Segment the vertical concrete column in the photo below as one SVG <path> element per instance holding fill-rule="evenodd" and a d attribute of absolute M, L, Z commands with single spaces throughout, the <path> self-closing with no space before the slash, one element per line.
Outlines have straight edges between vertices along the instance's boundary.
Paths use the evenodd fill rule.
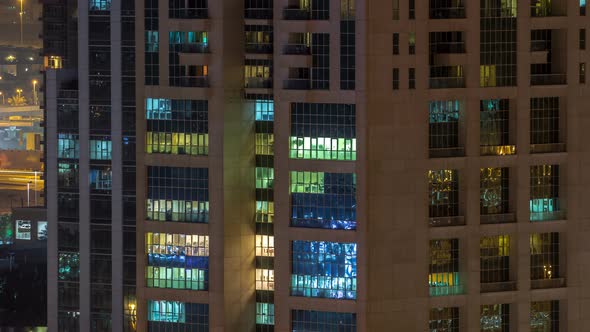
<path fill-rule="evenodd" d="M 110 13 L 111 45 L 111 132 L 112 158 L 111 162 L 112 178 L 111 192 L 112 196 L 111 206 L 112 210 L 111 225 L 112 247 L 111 262 L 112 266 L 111 287 L 112 305 L 111 316 L 112 332 L 119 332 L 123 330 L 123 318 L 124 314 L 123 301 L 123 207 L 123 198 L 122 193 L 123 189 L 122 150 L 122 79 L 121 75 L 122 69 L 121 28 L 121 1 L 129 0 L 112 0 Z"/>
<path fill-rule="evenodd" d="M 90 331 L 90 281 L 91 277 L 90 252 L 90 191 L 88 178 L 89 170 L 89 93 L 89 58 L 88 39 L 89 35 L 88 16 L 88 1 L 78 1 L 78 78 L 79 100 L 79 216 L 80 270 L 80 315 L 79 319 L 81 332 Z"/>

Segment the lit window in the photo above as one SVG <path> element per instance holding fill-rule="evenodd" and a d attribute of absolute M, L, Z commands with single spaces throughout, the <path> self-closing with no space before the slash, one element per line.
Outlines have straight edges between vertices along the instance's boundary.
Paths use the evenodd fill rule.
<path fill-rule="evenodd" d="M 291 207 L 291 225 L 297 227 L 340 229 L 352 230 L 356 228 L 356 175 L 348 173 L 299 172 L 292 170 L 290 179 Z"/>
<path fill-rule="evenodd" d="M 146 279 L 147 287 L 152 288 L 165 288 L 199 290 L 208 290 L 209 252 L 209 237 L 205 235 L 193 235 L 161 233 L 146 233 L 146 251 L 148 263 L 146 267 Z"/>
<path fill-rule="evenodd" d="M 256 121 L 273 121 L 274 119 L 274 104 L 273 100 L 256 100 L 255 105 Z"/>
<path fill-rule="evenodd" d="M 148 189 L 146 203 L 146 220 L 184 222 L 207 223 L 209 219 L 209 210 L 208 169 L 204 168 L 190 168 L 149 166 L 147 171 L 148 185 Z"/>
<path fill-rule="evenodd" d="M 172 326 L 175 330 L 190 331 L 209 331 L 209 304 L 186 303 L 174 301 L 156 300 L 148 300 L 147 305 L 148 331 L 169 331 Z"/>
<path fill-rule="evenodd" d="M 431 296 L 442 296 L 459 294 L 463 294 L 463 287 L 459 273 L 459 241 L 456 239 L 446 239 L 442 240 L 430 240 L 430 246 L 429 283 Z"/>
<path fill-rule="evenodd" d="M 99 10 L 99 11 L 110 10 L 111 6 L 111 0 L 89 0 L 89 9 L 90 11 L 94 11 Z"/>
<path fill-rule="evenodd" d="M 291 126 L 290 149 L 290 157 L 297 159 L 342 160 L 356 160 L 356 117 L 355 105 L 335 104 L 313 104 L 293 103 L 291 106 Z"/>
<path fill-rule="evenodd" d="M 79 158 L 79 142 L 78 135 L 70 134 L 63 134 L 59 133 L 58 136 L 58 158 L 77 159 Z"/>
<path fill-rule="evenodd" d="M 274 218 L 274 202 L 270 201 L 256 201 L 256 222 L 259 223 L 272 223 Z"/>
<path fill-rule="evenodd" d="M 270 303 L 261 303 L 257 302 L 256 305 L 256 324 L 269 325 L 274 325 L 274 316 L 275 318 L 274 309 L 274 304 Z"/>
<path fill-rule="evenodd" d="M 530 258 L 531 280 L 536 280 L 560 278 L 559 259 L 559 233 L 535 233 L 530 235 Z"/>
<path fill-rule="evenodd" d="M 353 243 L 341 243 L 318 241 L 292 241 L 292 264 L 291 287 L 291 296 L 340 299 L 356 299 L 357 293 L 357 245 Z"/>
<path fill-rule="evenodd" d="M 266 269 L 256 269 L 256 290 L 274 291 L 274 270 Z"/>
<path fill-rule="evenodd" d="M 90 148 L 90 159 L 97 160 L 111 160 L 112 156 L 112 143 L 109 137 L 91 137 L 89 142 Z"/>
<path fill-rule="evenodd" d="M 146 118 L 147 122 L 146 145 L 146 153 L 203 155 L 207 155 L 209 146 L 208 123 L 208 102 L 205 100 L 179 100 L 146 98 Z"/>
<path fill-rule="evenodd" d="M 538 165 L 530 167 L 530 221 L 547 221 L 561 219 L 565 217 L 560 205 L 559 190 L 559 165 Z"/>
<path fill-rule="evenodd" d="M 261 257 L 274 257 L 274 236 L 264 235 L 256 235 L 256 256 Z"/>
<path fill-rule="evenodd" d="M 256 167 L 256 188 L 259 189 L 271 189 L 273 188 L 274 178 L 274 169 L 269 167 Z"/>

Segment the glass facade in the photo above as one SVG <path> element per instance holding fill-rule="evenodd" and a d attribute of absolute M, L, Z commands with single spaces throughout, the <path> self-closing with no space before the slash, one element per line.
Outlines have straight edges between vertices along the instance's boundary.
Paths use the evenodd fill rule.
<path fill-rule="evenodd" d="M 291 108 L 291 126 L 290 149 L 290 157 L 296 159 L 342 160 L 356 160 L 356 116 L 355 105 L 345 104 L 324 104 L 292 103 Z"/>
<path fill-rule="evenodd" d="M 357 245 L 353 243 L 340 243 L 321 241 L 292 241 L 292 264 L 291 287 L 291 295 L 296 296 L 337 299 L 356 299 L 357 293 Z"/>
<path fill-rule="evenodd" d="M 530 235 L 530 272 L 531 280 L 538 280 L 560 278 L 559 250 L 559 233 L 535 233 Z"/>
<path fill-rule="evenodd" d="M 147 309 L 148 331 L 153 332 L 170 332 L 174 331 L 195 332 L 209 332 L 209 304 L 188 303 L 175 301 L 155 300 L 147 300 Z"/>
<path fill-rule="evenodd" d="M 463 284 L 460 276 L 459 261 L 459 239 L 443 239 L 439 240 L 430 240 L 430 254 L 429 275 L 428 279 L 430 290 L 430 296 L 443 296 L 461 294 L 463 293 Z"/>
<path fill-rule="evenodd" d="M 203 155 L 207 155 L 209 146 L 208 123 L 208 102 L 205 100 L 184 100 L 168 99 L 146 98 L 146 118 L 147 122 L 146 143 L 146 153 Z"/>
<path fill-rule="evenodd" d="M 559 184 L 559 165 L 539 165 L 530 167 L 530 221 L 546 221 L 562 219 L 562 209 L 560 205 Z"/>
<path fill-rule="evenodd" d="M 509 210 L 509 168 L 482 168 L 480 171 L 480 214 L 484 215 L 493 214 L 498 214 L 507 213 Z"/>
<path fill-rule="evenodd" d="M 510 137 L 509 114 L 510 101 L 507 99 L 489 99 L 480 101 L 480 147 L 482 155 L 510 155 L 516 153 L 515 146 L 510 144 Z"/>
<path fill-rule="evenodd" d="M 504 1 L 481 1 L 480 12 L 480 87 L 488 87 L 516 86 L 517 82 L 517 0 L 506 0 Z"/>
<path fill-rule="evenodd" d="M 459 215 L 459 189 L 458 170 L 432 170 L 428 172 L 429 188 L 429 214 L 430 218 L 445 217 L 455 216 Z"/>
<path fill-rule="evenodd" d="M 169 167 L 149 166 L 147 170 L 148 183 L 146 209 L 146 216 L 147 220 L 160 221 L 187 222 L 207 223 L 209 219 L 209 210 L 208 169 L 204 168 L 187 168 Z"/>
<path fill-rule="evenodd" d="M 351 230 L 356 229 L 356 175 L 347 173 L 301 172 L 292 171 L 290 175 L 291 213 L 291 226 L 300 227 L 338 229 Z"/>
<path fill-rule="evenodd" d="M 459 147 L 459 121 L 464 109 L 464 102 L 457 100 L 450 100 L 446 101 L 431 101 L 429 104 L 429 149 L 446 149 Z"/>
<path fill-rule="evenodd" d="M 545 301 L 531 302 L 530 311 L 530 332 L 560 332 L 559 316 L 560 310 L 559 301 L 554 300 L 552 301 Z"/>
<path fill-rule="evenodd" d="M 336 312 L 315 311 L 309 310 L 292 310 L 291 313 L 292 321 L 291 328 L 292 332 L 319 331 L 356 332 L 356 313 Z"/>
<path fill-rule="evenodd" d="M 148 232 L 146 235 L 146 252 L 148 264 L 146 268 L 146 279 L 147 287 L 152 288 L 164 288 L 198 290 L 208 290 L 209 252 L 209 237 L 205 235 L 195 235 L 160 233 L 154 233 Z"/>
<path fill-rule="evenodd" d="M 488 332 L 510 332 L 510 324 L 509 320 L 510 314 L 510 304 L 489 304 L 487 305 L 482 305 L 480 308 L 480 327 L 481 331 Z"/>
<path fill-rule="evenodd" d="M 429 322 L 429 332 L 459 332 L 459 307 L 442 307 L 440 308 L 434 308 L 430 309 Z"/>

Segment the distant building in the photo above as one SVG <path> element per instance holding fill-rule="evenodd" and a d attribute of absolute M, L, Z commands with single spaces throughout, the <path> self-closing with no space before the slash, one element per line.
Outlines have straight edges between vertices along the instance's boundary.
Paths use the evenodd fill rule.
<path fill-rule="evenodd" d="M 9 219 L 9 228 L 0 227 L 2 244 L 0 244 L 0 332 L 37 332 L 46 331 L 47 279 L 47 222 L 45 209 L 38 207 L 30 208 L 14 208 Z M 11 235 L 13 240 L 6 241 Z"/>

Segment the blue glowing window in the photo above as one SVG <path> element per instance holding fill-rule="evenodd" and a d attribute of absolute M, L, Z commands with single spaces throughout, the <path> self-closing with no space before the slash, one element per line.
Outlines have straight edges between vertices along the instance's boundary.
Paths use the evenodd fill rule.
<path fill-rule="evenodd" d="M 70 134 L 58 134 L 58 158 L 77 159 L 79 158 L 79 140 L 78 135 Z"/>
<path fill-rule="evenodd" d="M 292 241 L 292 261 L 291 296 L 340 299 L 356 299 L 357 281 L 357 245 L 353 243 L 340 243 L 320 241 Z"/>
<path fill-rule="evenodd" d="M 89 146 L 90 144 L 90 159 L 97 160 L 111 160 L 112 156 L 112 142 L 110 141 L 110 137 L 90 137 Z"/>
<path fill-rule="evenodd" d="M 202 332 L 209 331 L 209 308 L 208 304 L 189 303 L 175 301 L 153 300 L 147 300 L 148 310 L 147 316 L 148 324 L 148 331 L 195 331 Z"/>
<path fill-rule="evenodd" d="M 356 230 L 356 175 L 351 173 L 298 172 L 294 170 L 291 174 L 291 226 L 298 227 Z"/>
<path fill-rule="evenodd" d="M 89 10 L 92 11 L 99 11 L 110 10 L 111 6 L 111 0 L 90 0 L 89 3 Z"/>
<path fill-rule="evenodd" d="M 274 121 L 274 104 L 273 100 L 256 100 L 255 105 L 256 118 L 254 119 L 257 121 Z"/>
<path fill-rule="evenodd" d="M 292 332 L 309 331 L 327 331 L 350 332 L 356 332 L 356 313 L 329 312 L 305 310 L 292 310 Z"/>

